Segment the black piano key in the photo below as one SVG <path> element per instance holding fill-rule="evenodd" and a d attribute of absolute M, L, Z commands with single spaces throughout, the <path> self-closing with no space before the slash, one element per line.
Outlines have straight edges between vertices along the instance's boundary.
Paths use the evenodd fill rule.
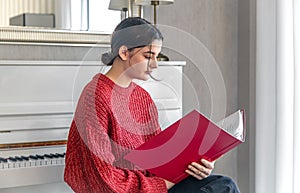
<path fill-rule="evenodd" d="M 18 161 L 22 161 L 24 160 L 20 157 L 16 156 L 14 158 Z"/>
<path fill-rule="evenodd" d="M 51 159 L 53 158 L 53 156 L 48 154 L 44 154 L 44 157 Z"/>
<path fill-rule="evenodd" d="M 8 159 L 6 158 L 0 157 L 0 161 L 6 163 L 8 162 Z"/>
<path fill-rule="evenodd" d="M 37 160 L 39 158 L 35 157 L 37 156 L 31 155 L 28 157 L 31 159 Z"/>
<path fill-rule="evenodd" d="M 51 153 L 49 154 L 55 158 L 59 158 L 59 156 L 55 154 Z"/>
<path fill-rule="evenodd" d="M 28 161 L 29 159 L 29 157 L 27 156 L 21 156 L 19 157 L 23 159 L 21 160 Z"/>
<path fill-rule="evenodd" d="M 64 158 L 64 154 L 57 153 L 54 155 L 56 155 L 61 158 Z"/>
<path fill-rule="evenodd" d="M 44 159 L 44 156 L 42 155 L 36 154 L 36 157 L 39 159 Z"/>
<path fill-rule="evenodd" d="M 9 157 L 8 160 L 14 162 L 16 162 L 18 160 L 14 157 Z"/>

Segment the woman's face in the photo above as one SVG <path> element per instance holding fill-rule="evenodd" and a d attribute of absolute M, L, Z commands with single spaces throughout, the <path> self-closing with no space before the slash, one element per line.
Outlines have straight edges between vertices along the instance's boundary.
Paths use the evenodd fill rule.
<path fill-rule="evenodd" d="M 148 80 L 152 70 L 158 67 L 157 63 L 157 59 L 156 59 L 158 55 L 161 50 L 162 45 L 162 41 L 160 40 L 154 40 L 151 45 L 140 48 L 136 48 L 134 49 L 130 52 L 130 56 L 128 62 L 128 68 L 126 69 L 126 73 L 130 78 L 135 79 L 144 80 Z"/>

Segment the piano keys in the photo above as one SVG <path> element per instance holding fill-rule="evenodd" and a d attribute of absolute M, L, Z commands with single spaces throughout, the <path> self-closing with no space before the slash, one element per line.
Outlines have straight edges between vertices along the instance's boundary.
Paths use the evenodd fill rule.
<path fill-rule="evenodd" d="M 7 188 L 23 186 L 32 185 L 44 184 L 48 183 L 63 182 L 63 175 L 65 158 L 66 146 L 64 145 L 56 145 L 58 146 L 36 147 L 23 148 L 5 149 L 0 149 L 0 188 Z"/>
<path fill-rule="evenodd" d="M 1 171 L 5 170 L 6 169 L 25 168 L 42 166 L 59 165 L 63 165 L 64 163 L 65 153 L 48 153 L 44 154 L 32 154 L 25 156 L 22 153 L 21 155 L 17 154 L 17 156 L 13 155 L 8 157 L 0 157 L 0 167 Z"/>

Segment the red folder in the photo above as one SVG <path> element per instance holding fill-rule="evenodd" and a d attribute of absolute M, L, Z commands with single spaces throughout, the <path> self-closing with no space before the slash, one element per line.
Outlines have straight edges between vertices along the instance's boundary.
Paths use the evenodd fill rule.
<path fill-rule="evenodd" d="M 192 161 L 198 162 L 203 158 L 210 161 L 215 160 L 244 141 L 245 137 L 245 118 L 244 111 L 240 110 L 232 115 L 241 117 L 236 124 L 227 123 L 227 130 L 218 126 L 196 110 L 194 110 L 177 121 L 157 135 L 152 138 L 148 141 L 129 153 L 124 158 L 129 161 L 130 161 L 141 168 L 147 170 L 155 175 L 175 183 L 178 183 L 189 175 L 184 172 Z M 242 133 L 241 137 L 235 137 L 227 131 L 234 130 L 237 124 L 239 125 L 239 129 L 242 129 Z"/>

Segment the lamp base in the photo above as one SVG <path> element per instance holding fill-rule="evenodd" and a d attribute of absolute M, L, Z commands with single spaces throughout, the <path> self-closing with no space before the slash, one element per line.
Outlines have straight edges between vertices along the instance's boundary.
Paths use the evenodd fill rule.
<path fill-rule="evenodd" d="M 157 61 L 169 61 L 169 58 L 165 55 L 161 53 L 159 53 L 157 57 Z"/>

